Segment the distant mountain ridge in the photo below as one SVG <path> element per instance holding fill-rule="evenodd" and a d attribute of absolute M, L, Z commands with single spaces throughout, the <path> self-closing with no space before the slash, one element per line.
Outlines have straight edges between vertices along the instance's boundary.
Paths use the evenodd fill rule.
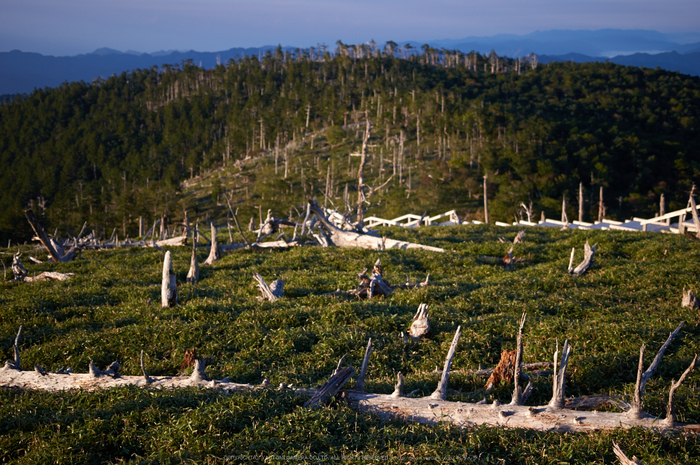
<path fill-rule="evenodd" d="M 605 29 L 596 31 L 572 30 L 560 30 L 538 31 L 525 35 L 501 34 L 488 37 L 471 37 L 429 41 L 430 47 L 469 52 L 489 53 L 493 50 L 500 55 L 516 58 L 535 53 L 541 62 L 560 61 L 608 61 L 624 65 L 660 68 L 692 75 L 700 76 L 700 33 L 686 34 L 682 37 L 653 31 Z M 0 53 L 0 95 L 28 93 L 36 88 L 55 87 L 66 81 L 90 81 L 135 69 L 178 64 L 188 59 L 205 68 L 213 68 L 217 64 L 246 55 L 257 55 L 276 48 L 276 45 L 247 48 L 236 48 L 215 52 L 181 51 L 161 51 L 150 53 L 131 51 L 123 52 L 108 48 L 100 48 L 91 53 L 74 56 L 58 57 L 16 50 Z M 419 49 L 424 43 L 412 41 L 400 42 Z M 288 46 L 284 50 L 296 49 Z"/>

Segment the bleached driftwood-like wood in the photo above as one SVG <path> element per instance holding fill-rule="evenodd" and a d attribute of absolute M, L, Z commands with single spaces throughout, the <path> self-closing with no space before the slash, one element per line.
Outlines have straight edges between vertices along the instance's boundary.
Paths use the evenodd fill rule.
<path fill-rule="evenodd" d="M 422 302 L 419 306 L 417 311 L 413 318 L 411 326 L 408 333 L 412 340 L 417 341 L 421 339 L 424 336 L 429 333 L 430 329 L 429 317 L 427 312 L 428 308 L 428 305 Z"/>
<path fill-rule="evenodd" d="M 595 264 L 594 258 L 597 246 L 597 243 L 591 247 L 587 239 L 584 249 L 584 259 L 576 268 L 572 269 L 573 259 L 575 249 L 572 249 L 568 272 L 570 275 L 578 277 L 587 271 L 591 266 Z"/>
<path fill-rule="evenodd" d="M 161 292 L 162 308 L 171 308 L 177 306 L 177 289 L 176 276 L 173 270 L 171 255 L 170 250 L 165 253 L 162 276 Z"/>
<path fill-rule="evenodd" d="M 441 377 L 437 387 L 430 397 L 434 399 L 446 400 L 447 388 L 449 377 L 449 373 L 456 349 L 461 333 L 461 326 L 458 326 L 447 355 Z"/>
<path fill-rule="evenodd" d="M 666 341 L 660 348 L 650 366 L 643 373 L 643 359 L 646 347 L 644 343 L 640 348 L 640 353 L 636 384 L 630 410 L 629 409 L 628 414 L 631 418 L 638 419 L 648 416 L 643 410 L 643 399 L 645 386 L 648 381 L 655 372 L 665 351 L 680 331 L 684 324 L 683 320 L 674 331 L 670 333 Z"/>
<path fill-rule="evenodd" d="M 25 276 L 21 281 L 28 282 L 48 281 L 52 280 L 65 281 L 73 277 L 74 273 L 47 272 L 43 272 L 38 275 L 34 276 Z"/>
<path fill-rule="evenodd" d="M 481 424 L 496 427 L 526 428 L 541 431 L 574 432 L 586 432 L 637 427 L 658 431 L 674 431 L 700 434 L 700 425 L 675 423 L 672 427 L 649 416 L 639 419 L 632 418 L 625 413 L 605 412 L 582 412 L 565 408 L 553 410 L 547 406 L 490 405 L 479 403 L 450 402 L 430 397 L 408 398 L 401 396 L 403 377 L 399 373 L 397 387 L 393 395 L 372 394 L 354 390 L 344 392 L 344 399 L 360 411 L 375 414 L 383 418 L 397 418 L 407 421 L 429 424 L 447 422 L 460 427 L 468 427 Z M 219 389 L 224 392 L 263 389 L 270 384 L 255 385 L 234 383 L 227 380 L 207 380 L 206 375 L 202 375 L 204 365 L 201 360 L 191 376 L 168 376 L 148 377 L 142 364 L 142 376 L 132 376 L 118 375 L 118 369 L 107 370 L 97 375 L 71 373 L 71 369 L 50 373 L 39 370 L 25 371 L 13 368 L 14 362 L 7 362 L 4 368 L 0 370 L 0 386 L 7 388 L 34 389 L 50 391 L 107 389 L 127 385 L 156 388 L 180 388 L 192 386 L 199 386 Z M 299 388 L 293 390 L 300 395 L 314 396 L 313 405 L 320 405 L 338 392 L 354 373 L 352 367 L 336 370 L 330 380 L 319 390 Z M 93 372 L 98 372 L 93 363 Z"/>
<path fill-rule="evenodd" d="M 673 427 L 676 423 L 676 414 L 674 404 L 674 396 L 675 392 L 680 386 L 691 372 L 695 369 L 698 359 L 698 355 L 696 354 L 693 359 L 689 367 L 686 369 L 677 382 L 673 379 L 669 393 L 669 399 L 667 405 L 667 413 L 664 422 L 667 426 Z"/>
<path fill-rule="evenodd" d="M 217 229 L 212 222 L 211 225 L 211 242 L 210 253 L 207 259 L 203 263 L 202 265 L 212 265 L 214 262 L 220 260 L 221 256 L 216 235 L 217 235 Z"/>
<path fill-rule="evenodd" d="M 391 239 L 385 239 L 367 234 L 362 234 L 351 231 L 345 231 L 338 228 L 330 222 L 316 202 L 312 200 L 309 203 L 311 211 L 316 215 L 328 233 L 331 243 L 337 247 L 346 248 L 360 248 L 376 250 L 380 250 L 396 248 L 403 249 L 419 249 L 437 252 L 444 252 L 444 249 L 440 248 Z"/>
<path fill-rule="evenodd" d="M 20 258 L 20 252 L 18 251 L 13 257 L 13 261 L 11 267 L 14 281 L 31 282 L 45 281 L 54 280 L 65 281 L 74 276 L 74 273 L 47 272 L 43 272 L 35 276 L 29 276 L 27 271 L 22 264 Z"/>
<path fill-rule="evenodd" d="M 558 409 L 563 409 L 565 406 L 565 384 L 566 370 L 571 352 L 571 348 L 568 339 L 566 339 L 562 351 L 561 359 L 558 367 L 557 368 L 558 346 L 554 355 L 553 395 L 548 405 L 553 408 Z"/>
<path fill-rule="evenodd" d="M 273 302 L 280 298 L 282 298 L 284 295 L 283 291 L 284 281 L 279 279 L 272 282 L 269 286 L 258 272 L 254 270 L 253 276 L 257 283 L 259 289 L 263 297 L 259 297 L 260 300 L 267 300 Z"/>
<path fill-rule="evenodd" d="M 373 339 L 369 338 L 365 353 L 361 367 L 360 373 L 357 380 L 355 387 L 356 390 L 364 390 L 365 377 L 367 370 L 370 357 L 373 350 L 372 345 L 372 340 Z"/>
<path fill-rule="evenodd" d="M 621 465 L 643 465 L 642 461 L 641 463 L 634 455 L 630 460 L 622 450 L 617 443 L 613 442 L 613 451 L 620 462 Z"/>
<path fill-rule="evenodd" d="M 692 290 L 688 289 L 687 291 L 684 287 L 683 292 L 682 302 L 681 307 L 690 307 L 691 309 L 695 309 L 700 308 L 700 299 L 694 294 Z"/>
<path fill-rule="evenodd" d="M 304 405 L 305 408 L 314 408 L 319 407 L 328 403 L 330 399 L 338 393 L 344 384 L 346 384 L 354 374 L 355 370 L 351 367 L 346 367 L 336 371 L 311 397 Z"/>
<path fill-rule="evenodd" d="M 76 247 L 72 247 L 68 252 L 59 254 L 51 240 L 41 226 L 32 209 L 30 208 L 25 210 L 25 215 L 36 235 L 40 241 L 48 251 L 51 258 L 54 262 L 69 262 L 75 257 Z"/>

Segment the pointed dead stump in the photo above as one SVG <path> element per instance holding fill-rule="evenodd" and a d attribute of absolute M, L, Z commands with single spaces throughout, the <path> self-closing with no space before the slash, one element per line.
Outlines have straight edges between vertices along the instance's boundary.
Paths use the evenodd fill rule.
<path fill-rule="evenodd" d="M 280 279 L 273 281 L 269 286 L 257 271 L 253 271 L 253 276 L 257 283 L 262 296 L 257 298 L 260 300 L 265 300 L 273 302 L 280 298 L 284 297 L 283 287 L 284 285 L 284 281 Z"/>
<path fill-rule="evenodd" d="M 458 342 L 461 335 L 461 326 L 458 326 L 447 355 L 443 369 L 441 378 L 436 389 L 430 397 L 433 399 L 446 400 L 447 389 L 450 369 L 455 353 Z"/>
<path fill-rule="evenodd" d="M 199 266 L 196 255 L 197 244 L 197 240 L 192 240 L 192 247 L 190 267 L 185 281 L 189 284 L 197 284 L 199 280 Z M 197 229 L 195 227 L 194 236 L 196 238 L 198 233 Z"/>
<path fill-rule="evenodd" d="M 430 329 L 430 325 L 427 312 L 428 308 L 428 305 L 424 303 L 421 303 L 418 308 L 417 312 L 413 318 L 413 322 L 409 330 L 409 335 L 413 341 L 419 341 L 423 337 L 429 333 Z"/>
<path fill-rule="evenodd" d="M 695 368 L 697 364 L 698 359 L 698 355 L 696 354 L 693 359 L 689 367 L 686 369 L 677 382 L 673 379 L 669 393 L 669 399 L 667 405 L 667 414 L 663 424 L 671 428 L 677 425 L 676 416 L 674 404 L 674 396 L 675 392 L 680 386 L 687 377 Z"/>
<path fill-rule="evenodd" d="M 575 268 L 573 268 L 573 262 L 575 249 L 573 247 L 572 249 L 568 271 L 569 274 L 576 277 L 580 276 L 586 272 L 589 268 L 595 264 L 594 260 L 597 244 L 596 244 L 591 247 L 587 239 L 584 249 L 584 260 Z"/>
<path fill-rule="evenodd" d="M 552 398 L 548 405 L 554 409 L 563 409 L 565 406 L 565 385 L 566 371 L 570 355 L 572 350 L 567 339 L 565 340 L 559 365 L 557 368 L 558 346 L 555 351 L 554 358 L 553 391 Z"/>
<path fill-rule="evenodd" d="M 684 287 L 683 292 L 682 302 L 681 307 L 688 307 L 694 309 L 700 308 L 700 299 L 694 294 L 692 290 L 688 289 L 687 291 Z"/>
<path fill-rule="evenodd" d="M 212 265 L 216 261 L 218 261 L 221 257 L 220 251 L 218 246 L 217 235 L 217 230 L 213 223 L 211 223 L 211 237 L 212 235 L 210 253 L 208 257 L 202 265 Z"/>

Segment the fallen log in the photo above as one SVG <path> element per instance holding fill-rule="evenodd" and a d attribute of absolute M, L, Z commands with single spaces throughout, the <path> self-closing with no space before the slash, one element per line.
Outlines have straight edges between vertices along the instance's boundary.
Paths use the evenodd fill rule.
<path fill-rule="evenodd" d="M 418 398 L 402 397 L 402 377 L 399 373 L 397 386 L 393 394 L 387 395 L 367 393 L 356 390 L 345 391 L 342 396 L 348 403 L 360 411 L 375 414 L 382 418 L 394 418 L 426 424 L 449 423 L 459 427 L 482 425 L 497 427 L 517 427 L 543 431 L 572 432 L 587 432 L 638 427 L 660 432 L 673 431 L 700 434 L 700 425 L 662 422 L 648 414 L 638 418 L 627 413 L 593 411 L 589 413 L 568 409 L 564 403 L 561 407 L 552 405 L 556 399 L 563 397 L 563 380 L 569 352 L 566 342 L 562 357 L 560 375 L 555 377 L 555 390 L 562 394 L 553 396 L 553 402 L 546 406 L 500 405 L 496 400 L 493 404 L 479 403 L 453 402 L 445 400 L 448 374 L 460 332 L 458 328 L 447 355 L 442 379 L 432 396 Z M 60 391 L 74 389 L 91 390 L 127 386 L 162 388 L 180 388 L 192 386 L 208 387 L 227 392 L 261 389 L 270 384 L 255 385 L 234 383 L 226 379 L 220 381 L 207 379 L 201 360 L 195 360 L 192 376 L 167 376 L 149 377 L 141 360 L 142 376 L 127 376 L 118 374 L 118 365 L 111 365 L 105 370 L 99 370 L 92 364 L 91 373 L 77 374 L 69 370 L 53 373 L 43 370 L 21 371 L 19 358 L 19 331 L 15 341 L 15 361 L 6 363 L 0 371 L 0 387 Z M 306 406 L 319 406 L 334 397 L 354 373 L 354 368 L 337 368 L 327 383 L 317 390 L 298 388 L 292 389 L 296 394 L 313 397 Z"/>
<path fill-rule="evenodd" d="M 47 272 L 43 272 L 35 276 L 29 276 L 27 271 L 22 264 L 20 260 L 20 253 L 19 251 L 14 255 L 11 267 L 13 274 L 14 281 L 31 282 L 45 281 L 54 280 L 65 281 L 74 276 L 74 273 Z"/>
<path fill-rule="evenodd" d="M 446 252 L 442 248 L 378 237 L 367 234 L 362 234 L 355 232 L 342 230 L 337 227 L 327 218 L 318 204 L 314 201 L 310 199 L 309 204 L 310 210 L 316 215 L 319 221 L 323 226 L 332 245 L 343 248 L 360 248 L 376 250 L 382 250 L 395 248 L 402 249 L 419 249 L 437 252 Z"/>

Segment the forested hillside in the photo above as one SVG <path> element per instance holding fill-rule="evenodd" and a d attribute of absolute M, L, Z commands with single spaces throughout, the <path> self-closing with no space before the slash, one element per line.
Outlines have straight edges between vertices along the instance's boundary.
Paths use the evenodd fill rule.
<path fill-rule="evenodd" d="M 361 147 L 366 116 L 372 123 L 369 160 L 364 181 L 373 188 L 389 182 L 370 197 L 371 213 L 388 215 L 429 210 L 433 213 L 455 208 L 461 216 L 480 217 L 484 174 L 488 174 L 491 218 L 511 222 L 523 202 L 550 216 L 558 215 L 564 194 L 573 205 L 580 181 L 584 186 L 587 219 L 596 219 L 599 187 L 604 186 L 608 218 L 655 214 L 661 193 L 665 194 L 667 210 L 684 207 L 692 183 L 700 181 L 700 79 L 675 73 L 602 63 L 538 65 L 531 61 L 423 48 L 419 53 L 389 43 L 381 50 L 371 46 L 350 46 L 338 43 L 335 52 L 310 49 L 291 54 L 278 50 L 261 58 L 249 57 L 205 70 L 187 62 L 162 69 L 145 69 L 91 83 L 67 83 L 55 89 L 40 90 L 0 106 L 0 241 L 29 239 L 31 233 L 22 210 L 31 205 L 52 230 L 75 233 L 86 220 L 98 233 L 108 234 L 117 226 L 121 234 L 135 236 L 139 215 L 151 220 L 166 210 L 176 222 L 186 208 L 199 219 L 223 217 L 228 211 L 221 199 L 225 192 L 232 193 L 243 217 L 271 207 L 280 217 L 309 197 L 324 198 L 324 191 L 336 206 L 344 208 L 343 198 L 356 198 L 358 158 L 347 156 Z"/>

